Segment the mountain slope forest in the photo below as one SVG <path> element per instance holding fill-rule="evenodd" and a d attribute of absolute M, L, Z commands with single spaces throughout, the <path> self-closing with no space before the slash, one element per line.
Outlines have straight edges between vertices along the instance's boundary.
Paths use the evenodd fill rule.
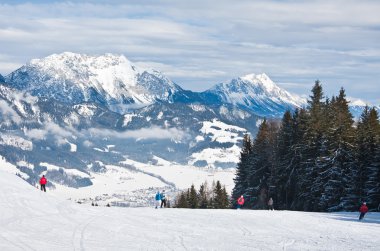
<path fill-rule="evenodd" d="M 272 197 L 278 209 L 312 211 L 321 212 L 328 211 L 357 210 L 361 202 L 366 202 L 372 212 L 378 209 L 380 202 L 380 127 L 379 118 L 376 108 L 365 107 L 358 122 L 354 123 L 353 116 L 350 112 L 344 88 L 340 90 L 339 94 L 330 98 L 324 96 L 322 85 L 316 80 L 306 108 L 298 109 L 293 112 L 287 111 L 280 122 L 264 120 L 260 127 L 255 139 L 245 135 L 235 178 L 235 185 L 232 196 L 235 201 L 242 193 L 246 198 L 246 207 L 251 208 L 265 208 L 267 200 Z"/>

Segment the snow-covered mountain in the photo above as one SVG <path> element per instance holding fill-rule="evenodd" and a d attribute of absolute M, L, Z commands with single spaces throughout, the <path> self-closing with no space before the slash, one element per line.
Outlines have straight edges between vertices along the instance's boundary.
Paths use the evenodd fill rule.
<path fill-rule="evenodd" d="M 4 78 L 0 76 L 0 155 L 4 156 L 8 162 L 12 163 L 20 176 L 31 184 L 35 184 L 42 174 L 46 174 L 51 182 L 51 189 L 73 193 L 75 190 L 80 195 L 87 191 L 97 191 L 99 196 L 103 196 L 101 190 L 96 190 L 108 182 L 115 182 L 119 185 L 108 191 L 105 199 L 118 198 L 126 193 L 125 187 L 134 197 L 134 192 L 127 189 L 146 189 L 139 186 L 132 186 L 124 181 L 132 179 L 132 173 L 138 173 L 138 177 L 146 177 L 140 181 L 154 180 L 150 187 L 168 187 L 173 190 L 189 187 L 193 183 L 197 184 L 211 177 L 227 177 L 213 172 L 225 172 L 235 167 L 239 160 L 240 148 L 244 134 L 248 133 L 255 135 L 263 117 L 280 118 L 285 110 L 299 107 L 305 104 L 303 99 L 280 88 L 264 74 L 257 75 L 251 74 L 233 80 L 226 84 L 219 84 L 205 92 L 195 92 L 184 90 L 158 71 L 139 69 L 123 56 L 108 54 L 98 57 L 71 53 L 62 53 L 34 60 Z M 224 179 L 227 187 L 231 189 L 233 173 L 228 171 L 228 179 Z M 112 175 L 119 177 L 118 181 L 113 181 Z"/>
<path fill-rule="evenodd" d="M 199 93 L 184 90 L 158 71 L 141 69 L 133 64 L 125 57 L 121 55 L 106 54 L 101 56 L 92 56 L 67 52 L 60 54 L 54 54 L 42 59 L 34 59 L 19 69 L 6 76 L 4 80 L 10 87 L 27 92 L 33 96 L 49 98 L 65 103 L 74 104 L 89 102 L 100 104 L 118 112 L 124 111 L 128 108 L 133 108 L 146 106 L 157 101 L 214 104 L 222 105 L 227 103 L 249 110 L 259 116 L 274 117 L 279 117 L 288 109 L 293 109 L 306 104 L 303 99 L 280 88 L 264 73 L 259 75 L 251 74 L 232 80 L 228 83 L 219 84 L 207 91 Z"/>
<path fill-rule="evenodd" d="M 172 103 L 159 101 L 127 113 L 120 113 L 112 111 L 100 103 L 86 102 L 75 104 L 59 101 L 54 98 L 33 96 L 28 91 L 13 89 L 9 83 L 0 86 L 0 154 L 13 164 L 15 172 L 31 184 L 36 184 L 41 175 L 45 173 L 51 182 L 49 189 L 55 189 L 55 193 L 77 194 L 77 197 L 86 198 L 86 192 L 91 191 L 93 196 L 103 200 L 114 200 L 121 197 L 129 204 L 135 205 L 129 199 L 153 186 L 173 190 L 187 187 L 193 183 L 197 184 L 211 178 L 210 183 L 215 178 L 220 177 L 215 171 L 235 167 L 239 156 L 239 147 L 244 134 L 248 132 L 254 133 L 261 118 L 248 112 L 228 104 L 222 105 L 206 105 L 198 103 Z M 233 172 L 221 170 L 216 172 L 228 173 L 223 182 L 230 190 Z M 107 191 L 105 197 L 103 184 L 113 182 L 114 176 L 120 178 L 112 189 Z M 141 186 L 130 186 L 132 173 L 138 173 L 135 183 Z M 157 180 L 149 185 L 145 184 L 146 180 Z M 163 172 L 168 173 L 170 178 L 163 178 Z M 191 180 L 181 177 L 185 173 Z M 163 162 L 171 164 L 162 166 Z M 154 167 L 151 171 L 148 167 Z"/>
<path fill-rule="evenodd" d="M 213 93 L 220 97 L 220 101 L 223 103 L 229 103 L 239 107 L 247 109 L 260 116 L 269 117 L 281 117 L 284 112 L 289 109 L 291 110 L 302 107 L 306 104 L 306 100 L 294 94 L 291 94 L 278 86 L 264 73 L 262 74 L 251 74 L 231 80 L 229 83 L 221 83 L 208 90 L 207 93 Z"/>
<path fill-rule="evenodd" d="M 360 118 L 366 106 L 370 107 L 370 108 L 374 107 L 379 113 L 380 111 L 380 106 L 372 106 L 368 103 L 360 99 L 352 98 L 353 97 L 348 97 L 349 103 L 349 108 L 356 122 Z"/>
<path fill-rule="evenodd" d="M 5 82 L 10 84 L 14 88 L 21 90 L 26 91 L 35 96 L 53 98 L 59 101 L 74 104 L 85 102 L 92 102 L 105 105 L 116 110 L 118 106 L 124 104 L 136 106 L 145 106 L 159 100 L 170 101 L 172 96 L 178 91 L 182 90 L 179 86 L 175 84 L 158 71 L 141 69 L 134 65 L 125 57 L 121 55 L 106 54 L 101 56 L 88 56 L 88 55 L 66 52 L 61 54 L 54 54 L 42 59 L 34 59 L 25 65 L 5 77 Z"/>

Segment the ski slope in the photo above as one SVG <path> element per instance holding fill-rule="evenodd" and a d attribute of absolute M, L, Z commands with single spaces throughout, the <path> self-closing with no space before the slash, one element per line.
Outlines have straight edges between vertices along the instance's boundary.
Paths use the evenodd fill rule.
<path fill-rule="evenodd" d="M 44 193 L 34 188 L 18 177 L 12 174 L 0 171 L 0 183 L 4 191 L 0 195 L 0 250 L 378 250 L 380 243 L 380 213 L 370 213 L 364 222 L 357 222 L 357 213 L 337 213 L 333 214 L 280 211 L 222 210 L 161 209 L 145 208 L 92 207 L 87 204 L 78 204 L 57 197 L 48 192 Z"/>

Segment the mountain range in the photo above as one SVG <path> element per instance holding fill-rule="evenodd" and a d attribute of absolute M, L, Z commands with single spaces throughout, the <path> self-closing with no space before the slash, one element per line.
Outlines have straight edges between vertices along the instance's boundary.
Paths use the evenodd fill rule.
<path fill-rule="evenodd" d="M 16 166 L 18 174 L 30 183 L 35 184 L 41 174 L 48 174 L 52 187 L 64 186 L 77 188 L 92 186 L 95 181 L 90 174 L 106 172 L 108 166 L 116 165 L 157 178 L 170 186 L 174 185 L 157 174 L 139 169 L 135 163 L 143 163 L 155 166 L 163 161 L 177 165 L 205 168 L 234 168 L 239 160 L 240 144 L 245 133 L 255 134 L 263 118 L 280 118 L 287 109 L 293 110 L 306 105 L 306 100 L 279 87 L 265 74 L 251 74 L 234 79 L 226 83 L 220 83 L 203 92 L 195 92 L 183 89 L 159 71 L 137 67 L 124 56 L 109 54 L 94 56 L 66 52 L 61 54 L 54 54 L 45 58 L 33 60 L 4 77 L 0 75 L 0 154 L 9 162 Z"/>
<path fill-rule="evenodd" d="M 42 59 L 35 59 L 5 77 L 5 85 L 30 94 L 37 97 L 48 97 L 55 100 L 72 105 L 87 102 L 103 105 L 116 112 L 123 112 L 152 104 L 159 101 L 171 103 L 200 103 L 211 105 L 231 104 L 240 108 L 251 111 L 258 115 L 265 116 L 274 116 L 282 114 L 284 110 L 304 105 L 304 100 L 280 88 L 272 82 L 266 74 L 257 75 L 253 74 L 232 80 L 228 84 L 221 83 L 204 92 L 198 93 L 184 90 L 157 70 L 150 70 L 140 69 L 123 56 L 110 54 L 96 57 L 66 52 L 61 54 L 54 54 Z"/>

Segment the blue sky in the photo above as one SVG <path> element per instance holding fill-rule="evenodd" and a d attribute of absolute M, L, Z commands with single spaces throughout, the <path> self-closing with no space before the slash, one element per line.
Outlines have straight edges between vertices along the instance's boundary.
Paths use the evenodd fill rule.
<path fill-rule="evenodd" d="M 199 91 L 205 90 L 215 84 L 228 81 L 233 78 L 251 73 L 267 73 L 277 84 L 294 93 L 308 95 L 315 80 L 320 79 L 327 95 L 337 94 L 341 86 L 345 87 L 348 96 L 365 100 L 373 104 L 380 104 L 380 1 L 371 0 L 353 1 L 348 0 L 322 1 L 246 1 L 200 0 L 188 1 L 116 1 L 0 1 L 0 74 L 6 75 L 32 59 L 66 51 L 90 54 L 116 53 L 124 55 L 139 66 L 158 69 L 184 88 Z"/>

